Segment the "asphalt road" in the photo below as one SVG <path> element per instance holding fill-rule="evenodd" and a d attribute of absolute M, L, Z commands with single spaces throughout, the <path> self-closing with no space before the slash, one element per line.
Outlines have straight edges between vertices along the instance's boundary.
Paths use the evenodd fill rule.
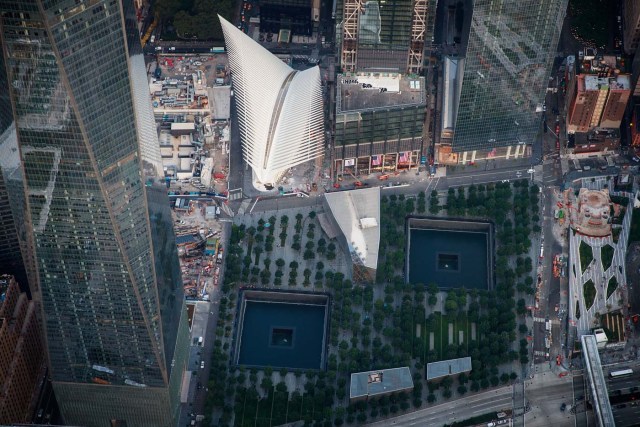
<path fill-rule="evenodd" d="M 633 406 L 630 404 L 625 404 L 623 409 L 620 405 L 614 406 L 614 410 L 613 412 L 615 423 L 617 427 L 633 427 L 638 425 L 640 418 L 640 405 Z"/>
<path fill-rule="evenodd" d="M 434 427 L 443 425 L 457 420 L 459 421 L 467 418 L 492 412 L 498 412 L 502 410 L 510 409 L 512 405 L 512 387 L 508 386 L 443 403 L 437 404 L 428 408 L 393 418 L 369 424 L 368 425 L 374 427 L 381 427 L 396 426 L 400 427 L 411 426 L 430 426 Z"/>
<path fill-rule="evenodd" d="M 587 394 L 588 385 L 586 376 L 582 373 L 578 374 L 575 370 L 572 379 L 573 390 L 574 396 L 574 400 L 573 404 L 575 408 L 575 412 L 576 426 L 582 426 L 586 425 L 589 413 L 586 412 L 585 401 L 585 397 Z M 589 412 L 592 416 L 593 411 Z"/>
<path fill-rule="evenodd" d="M 365 179 L 361 181 L 372 185 L 385 185 L 381 190 L 382 195 L 400 194 L 411 195 L 423 190 L 429 192 L 433 190 L 444 191 L 451 187 L 464 186 L 475 184 L 483 184 L 505 180 L 529 179 L 528 167 L 512 167 L 504 169 L 496 170 L 470 169 L 461 174 L 446 177 L 426 178 L 422 175 L 416 182 L 416 176 L 409 173 L 390 177 L 389 181 L 380 181 L 376 178 Z M 254 213 L 314 205 L 322 203 L 321 193 L 311 193 L 309 198 L 301 198 L 286 196 L 261 197 L 257 199 L 253 199 L 247 212 Z M 344 184 L 342 190 L 354 189 L 348 184 Z M 234 204 L 234 209 L 238 208 Z M 232 163 L 232 171 L 234 167 Z"/>
<path fill-rule="evenodd" d="M 235 190 L 243 187 L 244 183 L 245 165 L 242 154 L 239 128 L 238 121 L 232 119 L 230 122 L 230 135 L 231 139 L 229 144 L 230 168 L 228 179 L 229 190 Z M 231 97 L 231 117 L 237 117 L 237 113 L 236 111 L 237 105 L 234 97 Z"/>
<path fill-rule="evenodd" d="M 526 389 L 527 400 L 531 410 L 525 415 L 526 427 L 546 427 L 550 426 L 559 427 L 565 427 L 574 426 L 574 418 L 569 410 L 574 398 L 573 385 L 573 381 L 568 377 L 560 378 L 555 374 L 547 370 L 545 373 L 536 375 L 534 381 L 528 383 Z M 563 402 L 568 405 L 564 412 L 560 409 Z"/>
<path fill-rule="evenodd" d="M 543 267 L 543 271 L 541 276 L 542 284 L 540 289 L 538 310 L 534 312 L 535 317 L 541 319 L 558 319 L 555 308 L 560 302 L 560 280 L 553 277 L 552 270 L 553 256 L 563 251 L 560 242 L 554 237 L 553 230 L 555 221 L 553 211 L 555 200 L 553 187 L 559 183 L 560 175 L 559 162 L 552 160 L 545 162 L 543 169 L 543 220 L 542 227 L 544 239 L 543 243 L 544 257 L 541 261 Z M 539 352 L 546 352 L 545 343 L 545 322 L 534 322 L 534 350 L 535 354 L 542 354 Z M 560 350 L 561 341 L 559 337 L 561 331 L 555 321 L 552 327 L 553 339 L 550 354 L 557 354 Z M 545 358 L 537 355 L 534 360 L 538 363 L 544 362 Z"/>

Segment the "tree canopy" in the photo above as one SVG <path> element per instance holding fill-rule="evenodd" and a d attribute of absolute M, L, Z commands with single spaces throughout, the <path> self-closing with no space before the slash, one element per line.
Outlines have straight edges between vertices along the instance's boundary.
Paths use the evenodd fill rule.
<path fill-rule="evenodd" d="M 154 7 L 157 14 L 162 21 L 172 20 L 177 34 L 181 38 L 196 38 L 202 40 L 223 40 L 222 30 L 217 15 L 221 15 L 226 19 L 231 19 L 233 12 L 233 0 L 157 0 Z"/>

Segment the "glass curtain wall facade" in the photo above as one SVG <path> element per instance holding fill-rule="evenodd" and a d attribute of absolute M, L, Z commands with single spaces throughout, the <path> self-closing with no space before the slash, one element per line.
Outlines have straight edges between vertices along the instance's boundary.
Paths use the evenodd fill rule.
<path fill-rule="evenodd" d="M 358 113 L 347 113 L 338 115 L 335 134 L 336 150 L 347 151 L 344 153 L 340 152 L 338 157 L 342 158 L 346 156 L 355 157 L 366 155 L 391 153 L 403 150 L 420 150 L 421 137 L 425 115 L 424 105 L 413 106 L 365 111 Z M 408 142 L 408 147 L 399 147 L 398 144 L 403 140 Z"/>
<path fill-rule="evenodd" d="M 408 49 L 411 38 L 412 8 L 413 0 L 397 0 L 383 1 L 371 0 L 363 2 L 363 10 L 360 16 L 357 61 L 359 71 L 372 69 L 381 70 L 405 71 L 408 60 Z"/>
<path fill-rule="evenodd" d="M 27 259 L 27 273 L 34 298 L 41 302 L 51 377 L 66 423 L 99 427 L 118 420 L 134 426 L 175 426 L 179 401 L 179 388 L 188 349 L 186 317 L 173 230 L 147 87 L 140 89 L 140 81 L 146 86 L 146 73 L 133 4 L 128 0 L 0 0 L 0 32 L 4 49 L 0 88 L 8 88 L 9 98 L 0 98 L 0 123 L 14 132 L 0 141 L 2 151 L 12 155 L 0 160 L 3 177 L 16 223 L 25 225 L 17 234 Z"/>
<path fill-rule="evenodd" d="M 475 0 L 472 11 L 464 11 L 471 14 L 469 37 L 464 62 L 463 78 L 452 146 L 453 151 L 490 150 L 494 148 L 518 144 L 532 144 L 541 126 L 536 109 L 543 101 L 567 5 L 567 0 Z"/>
<path fill-rule="evenodd" d="M 430 46 L 432 39 L 435 8 L 435 0 L 337 0 L 335 21 L 337 25 L 338 50 L 354 51 L 354 65 L 341 63 L 342 71 L 387 71 L 407 73 L 411 48 L 418 49 L 422 52 L 426 46 Z M 422 25 L 411 25 L 418 20 Z"/>

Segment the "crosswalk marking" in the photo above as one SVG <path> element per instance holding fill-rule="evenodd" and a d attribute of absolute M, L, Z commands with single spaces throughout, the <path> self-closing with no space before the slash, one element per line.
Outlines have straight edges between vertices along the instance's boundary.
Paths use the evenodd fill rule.
<path fill-rule="evenodd" d="M 241 199 L 243 196 L 242 192 L 233 192 L 228 195 L 228 200 L 234 200 Z"/>
<path fill-rule="evenodd" d="M 545 318 L 535 317 L 533 318 L 534 322 L 546 323 L 546 319 Z M 550 319 L 551 324 L 554 325 L 560 325 L 560 321 L 557 319 Z"/>

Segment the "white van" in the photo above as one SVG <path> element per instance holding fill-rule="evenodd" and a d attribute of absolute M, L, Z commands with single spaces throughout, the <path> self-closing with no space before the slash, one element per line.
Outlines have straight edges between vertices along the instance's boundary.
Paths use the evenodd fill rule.
<path fill-rule="evenodd" d="M 202 346 L 203 344 L 203 338 L 201 335 L 198 339 L 198 345 Z"/>

